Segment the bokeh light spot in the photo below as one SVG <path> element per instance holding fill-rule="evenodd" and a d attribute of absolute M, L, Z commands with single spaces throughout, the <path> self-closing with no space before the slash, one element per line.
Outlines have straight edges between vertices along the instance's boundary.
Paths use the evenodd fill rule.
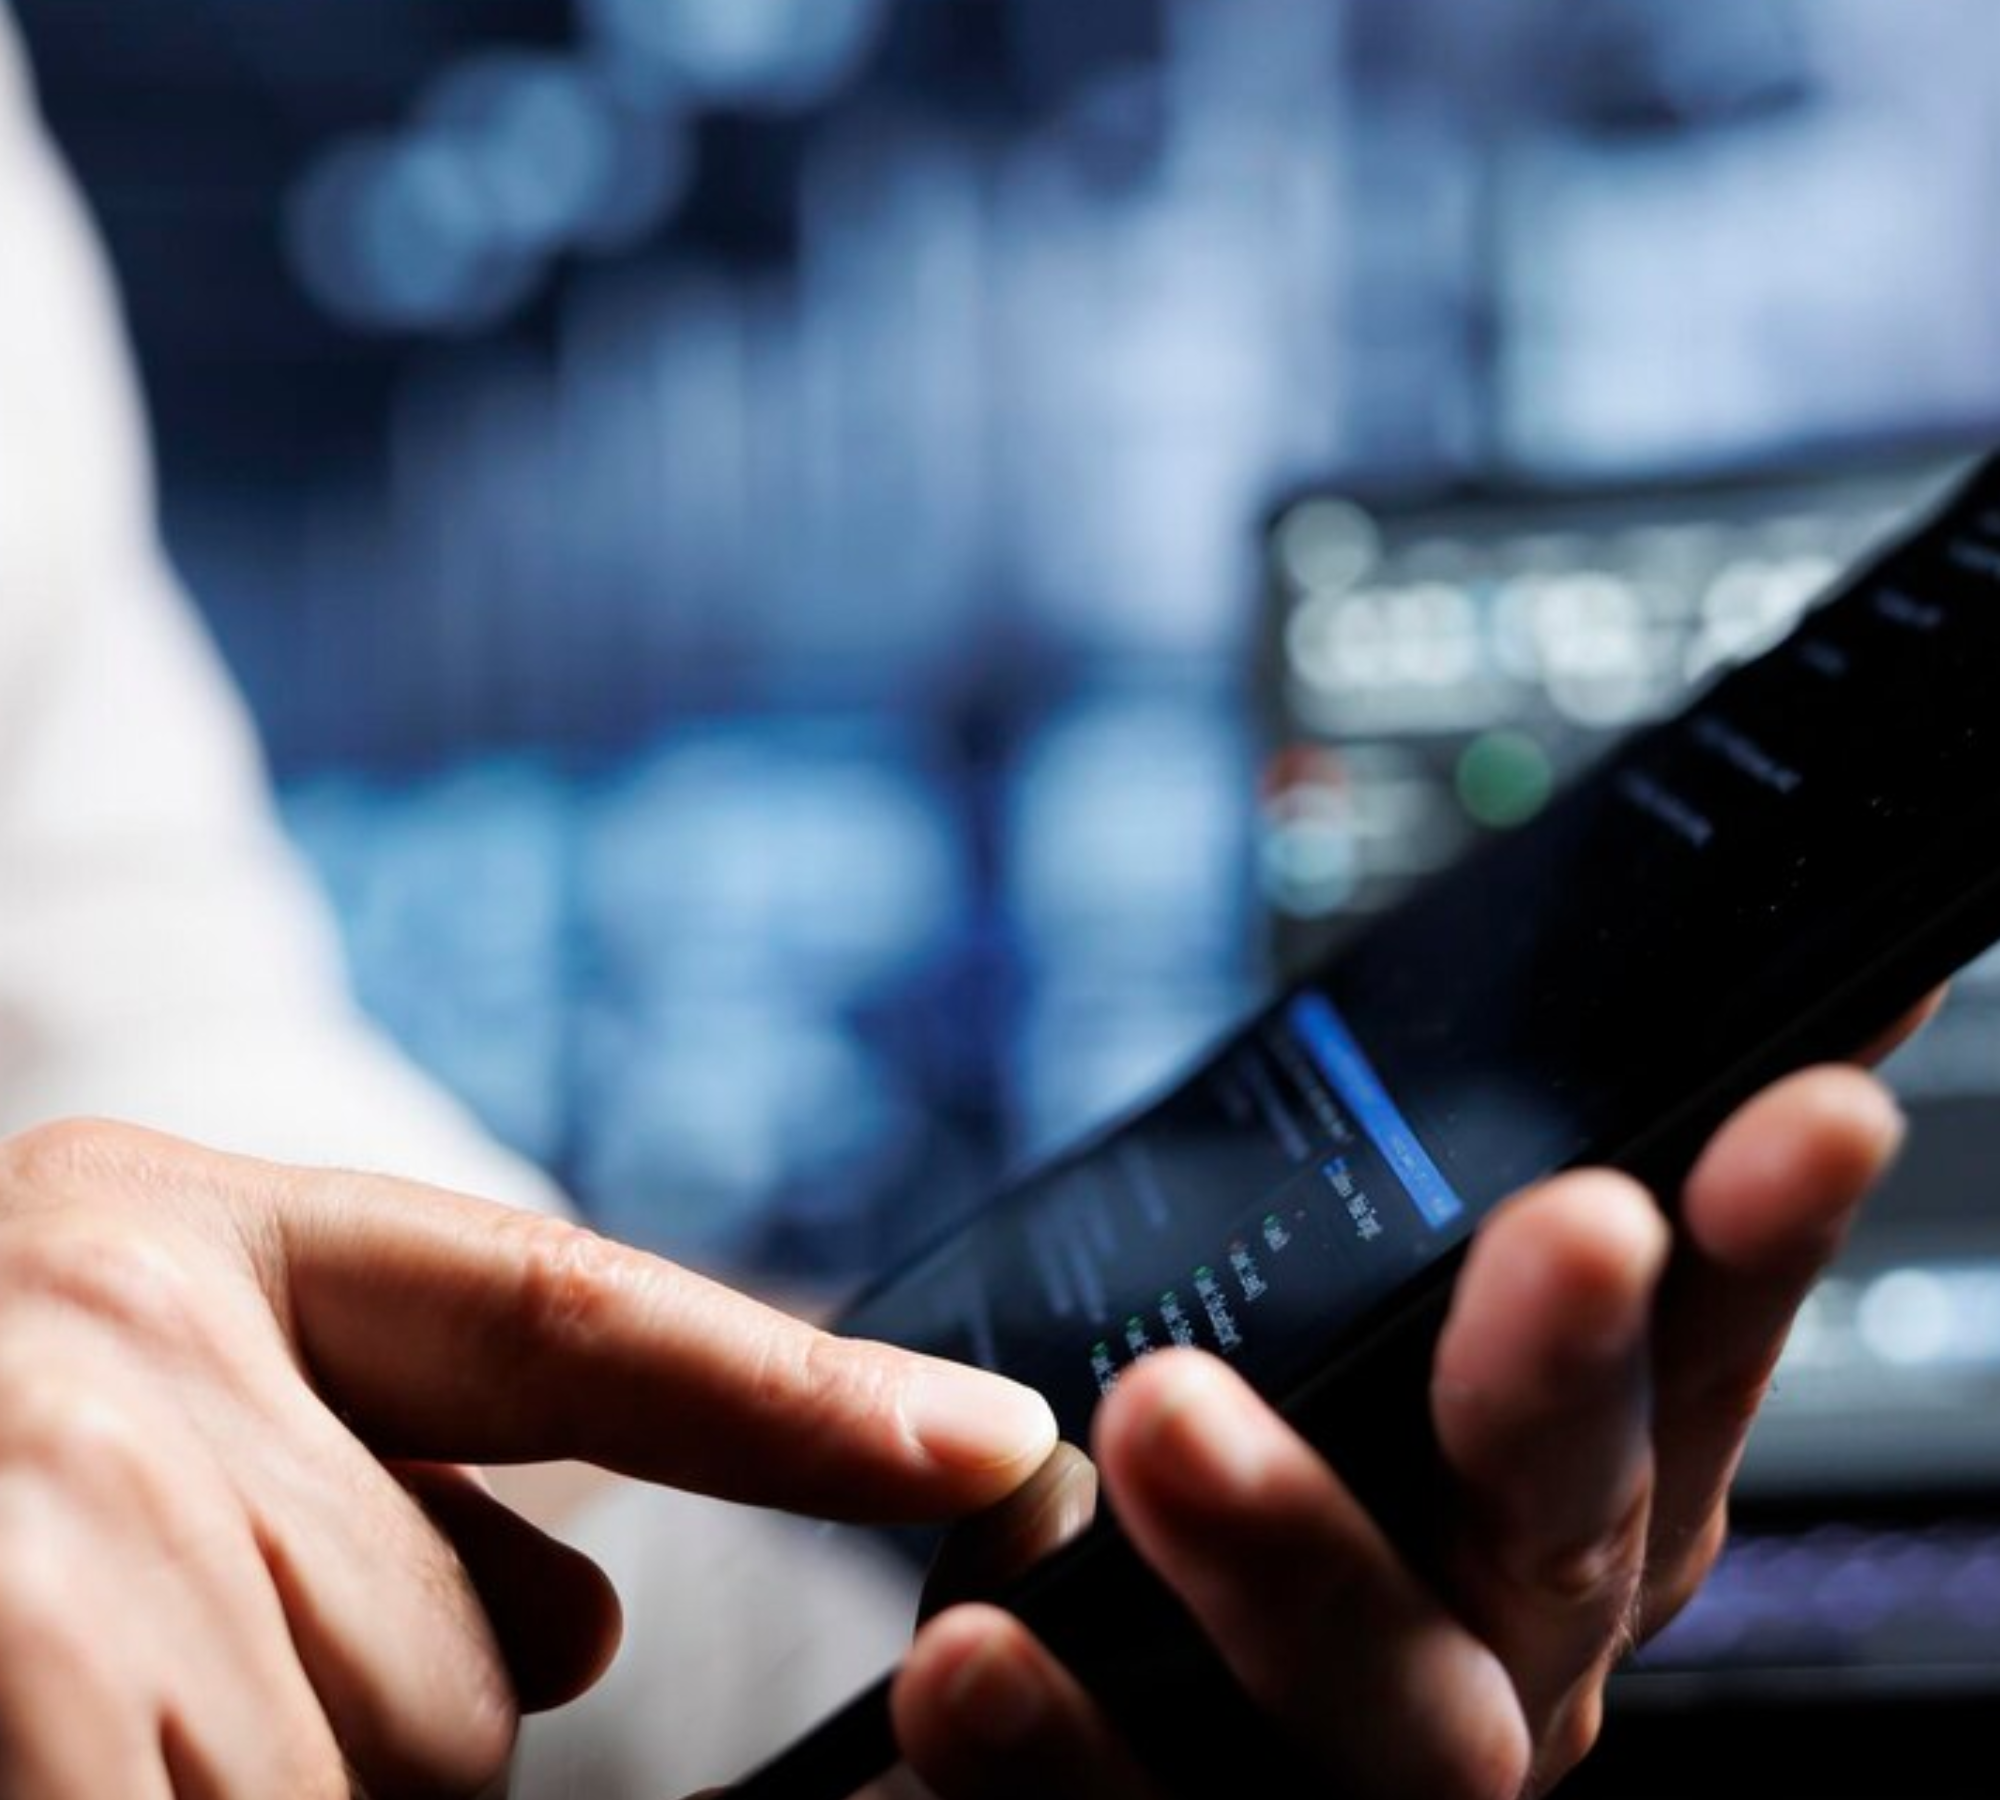
<path fill-rule="evenodd" d="M 1459 760 L 1456 779 L 1457 793 L 1467 813 L 1480 824 L 1496 829 L 1513 829 L 1525 824 L 1545 810 L 1555 788 L 1554 768 L 1546 751 L 1535 739 L 1520 731 L 1504 730 L 1483 734 L 1467 747 Z"/>

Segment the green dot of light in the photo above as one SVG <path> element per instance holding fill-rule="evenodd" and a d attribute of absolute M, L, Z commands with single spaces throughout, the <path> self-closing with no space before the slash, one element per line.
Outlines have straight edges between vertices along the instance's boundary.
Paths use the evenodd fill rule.
<path fill-rule="evenodd" d="M 1555 771 L 1546 751 L 1535 739 L 1520 731 L 1502 730 L 1485 733 L 1468 746 L 1458 761 L 1456 791 L 1467 813 L 1480 824 L 1496 829 L 1513 829 L 1525 824 L 1544 811 L 1555 789 Z"/>

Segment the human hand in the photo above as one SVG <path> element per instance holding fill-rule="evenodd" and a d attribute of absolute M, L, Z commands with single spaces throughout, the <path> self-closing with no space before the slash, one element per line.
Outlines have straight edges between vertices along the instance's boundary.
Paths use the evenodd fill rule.
<path fill-rule="evenodd" d="M 932 1520 L 995 1502 L 1044 1460 L 1055 1426 L 1039 1397 L 979 1372 L 831 1338 L 679 1269 L 570 1227 L 400 1182 L 251 1163 L 124 1127 L 69 1123 L 0 1143 L 0 1793 L 14 1800 L 346 1800 L 354 1783 L 373 1796 L 477 1792 L 503 1770 L 521 1708 L 555 1704 L 590 1685 L 616 1647 L 617 1602 L 597 1570 L 499 1505 L 469 1465 L 574 1458 L 682 1488 L 839 1517 Z"/>
<path fill-rule="evenodd" d="M 1431 1404 L 1454 1489 L 1454 1534 L 1439 1587 L 1418 1581 L 1323 1461 L 1222 1364 L 1187 1351 L 1157 1355 L 1128 1373 L 1098 1415 L 1093 1455 L 1125 1531 L 1198 1622 L 1288 1751 L 1343 1795 L 1505 1800 L 1552 1786 L 1584 1755 L 1599 1731 L 1606 1677 L 1632 1642 L 1660 1629 L 1694 1594 L 1724 1543 L 1728 1482 L 1797 1307 L 1900 1142 L 1901 1120 L 1885 1091 L 1858 1070 L 1830 1068 L 1786 1081 L 1751 1104 L 1719 1134 L 1685 1186 L 1676 1238 L 1647 1194 L 1604 1171 L 1566 1175 L 1500 1209 L 1472 1247 L 1437 1354 Z M 893 1696 L 898 1737 L 912 1765 L 946 1800 L 1151 1800 L 1158 1790 L 1079 1685 L 1006 1613 L 962 1606 L 924 1628 Z"/>

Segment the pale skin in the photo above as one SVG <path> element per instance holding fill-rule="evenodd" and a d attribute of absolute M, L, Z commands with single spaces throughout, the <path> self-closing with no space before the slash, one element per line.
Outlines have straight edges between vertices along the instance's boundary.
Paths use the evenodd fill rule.
<path fill-rule="evenodd" d="M 618 1604 L 598 1571 L 496 1501 L 474 1467 L 573 1459 L 644 1480 L 840 1518 L 950 1519 L 993 1506 L 1045 1464 L 1055 1427 L 1039 1399 L 998 1379 L 830 1336 L 680 1269 L 565 1226 L 395 1181 L 250 1163 L 121 1126 L 70 1123 L 0 1143 L 0 1792 L 13 1800 L 256 1800 L 479 1793 L 503 1772 L 521 1714 L 582 1692 L 615 1653 Z M 1433 1407 L 1457 1485 L 1458 1546 L 1442 1592 L 1412 1577 L 1323 1464 L 1222 1365 L 1188 1353 L 1151 1359 L 1102 1408 L 1092 1452 L 1124 1521 L 1254 1698 L 1343 1794 L 1497 1800 L 1548 1786 L 1595 1737 L 1605 1674 L 1625 1648 L 1684 1605 L 1721 1545 L 1727 1479 L 1795 1309 L 1900 1140 L 1900 1116 L 1870 1076 L 1842 1067 L 1803 1075 L 1764 1095 L 1718 1136 L 1685 1192 L 1675 1241 L 1647 1195 L 1607 1173 L 1568 1175 L 1503 1208 L 1475 1244 L 1439 1354 Z M 1151 1800 L 1153 1789 L 1074 1683 L 1003 1613 L 960 1606 L 925 1625 L 895 1691 L 896 1726 L 911 1762 L 943 1800 L 1024 1794 Z"/>

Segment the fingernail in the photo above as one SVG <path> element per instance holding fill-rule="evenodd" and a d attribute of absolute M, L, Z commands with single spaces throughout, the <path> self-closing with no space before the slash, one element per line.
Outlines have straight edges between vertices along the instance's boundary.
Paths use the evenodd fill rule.
<path fill-rule="evenodd" d="M 995 1749 L 1018 1746 L 1035 1736 L 1047 1712 L 1047 1698 L 1038 1680 L 999 1643 L 984 1643 L 973 1652 L 949 1683 L 945 1703 L 966 1734 Z"/>
<path fill-rule="evenodd" d="M 1268 1436 L 1246 1396 L 1211 1367 L 1192 1360 L 1179 1374 L 1142 1429 L 1141 1448 L 1147 1466 L 1193 1502 L 1209 1502 L 1255 1490 L 1268 1466 Z"/>
<path fill-rule="evenodd" d="M 912 1378 L 901 1399 L 904 1426 L 932 1460 L 954 1469 L 988 1471 L 1019 1464 L 1038 1465 L 1056 1445 L 1058 1428 L 1047 1402 L 1033 1390 L 983 1371 L 937 1362 Z"/>

